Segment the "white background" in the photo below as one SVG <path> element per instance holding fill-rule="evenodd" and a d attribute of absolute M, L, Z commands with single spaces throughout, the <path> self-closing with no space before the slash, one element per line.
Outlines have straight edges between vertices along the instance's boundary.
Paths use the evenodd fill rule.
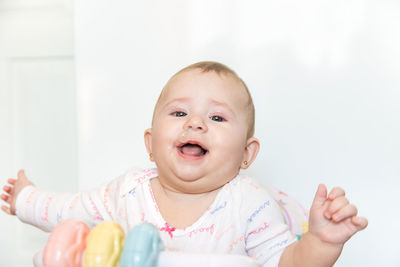
<path fill-rule="evenodd" d="M 6 144 L 10 154 L 1 153 L 5 162 L 11 163 L 2 170 L 3 177 L 14 175 L 19 167 L 23 167 L 34 176 L 36 184 L 59 189 L 63 183 L 73 189 L 76 182 L 81 190 L 90 189 L 120 174 L 130 167 L 149 164 L 143 143 L 143 132 L 150 124 L 153 106 L 161 89 L 169 77 L 182 67 L 200 60 L 217 60 L 231 67 L 245 80 L 253 96 L 256 108 L 256 135 L 261 141 L 261 151 L 255 163 L 248 172 L 265 183 L 281 188 L 309 208 L 318 183 L 326 183 L 329 187 L 340 185 L 346 189 L 349 199 L 357 205 L 361 214 L 369 218 L 370 226 L 348 242 L 336 266 L 400 266 L 398 239 L 399 204 L 397 193 L 400 186 L 400 48 L 400 3 L 394 0 L 366 1 L 357 0 L 339 1 L 306 0 L 301 1 L 106 1 L 76 1 L 73 11 L 75 43 L 72 61 L 75 67 L 76 88 L 63 88 L 72 91 L 65 99 L 76 93 L 76 101 L 53 107 L 49 104 L 48 109 L 69 111 L 77 109 L 75 124 L 65 124 L 64 128 L 76 132 L 76 139 L 68 131 L 40 138 L 34 135 L 21 136 L 20 130 L 28 122 L 20 123 L 21 111 L 14 105 L 11 117 L 2 112 L 2 130 L 8 125 L 23 125 L 8 135 L 2 134 L 2 143 Z M 2 214 L 0 221 L 3 228 L 24 233 L 30 232 Z M 54 121 L 39 112 L 37 116 L 48 118 L 30 128 L 56 127 Z M 27 62 L 14 68 L 17 74 L 32 73 Z M 21 245 L 6 234 L 6 240 L 20 255 Z M 49 150 L 39 150 L 49 144 L 60 145 L 57 153 L 50 155 Z M 22 161 L 20 156 L 8 159 L 17 150 L 33 155 Z M 41 107 L 34 98 L 29 98 L 35 111 Z M 29 84 L 19 90 L 29 96 Z M 56 87 L 60 90 L 68 77 L 64 77 Z M 9 76 L 0 80 L 10 88 Z M 54 67 L 48 67 L 46 73 L 52 77 Z M 55 169 L 64 175 L 53 175 L 48 171 Z M 0 262 L 11 261 L 0 253 Z M 69 140 L 69 146 L 61 146 L 62 140 Z M 31 243 L 31 250 L 37 250 L 37 243 Z M 65 177 L 65 170 L 69 170 L 70 180 Z M 31 35 L 30 40 L 44 36 Z M 28 146 L 26 139 L 35 147 Z M 78 154 L 75 158 L 66 155 Z M 26 242 L 26 237 L 17 237 Z"/>
<path fill-rule="evenodd" d="M 10 176 L 14 178 L 19 168 L 24 168 L 34 183 L 46 189 L 61 191 L 78 190 L 78 153 L 77 144 L 75 66 L 73 28 L 73 12 L 72 1 L 54 0 L 0 0 L 0 178 L 2 186 Z M 47 234 L 28 225 L 23 224 L 13 217 L 0 213 L 0 266 L 26 267 L 32 265 L 32 255 L 43 247 L 47 239 Z"/>

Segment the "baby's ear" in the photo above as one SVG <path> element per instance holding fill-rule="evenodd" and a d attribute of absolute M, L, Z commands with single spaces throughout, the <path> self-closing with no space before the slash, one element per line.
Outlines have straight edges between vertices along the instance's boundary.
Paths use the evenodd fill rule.
<path fill-rule="evenodd" d="M 152 152 L 152 129 L 150 128 L 146 130 L 145 129 L 144 136 L 144 140 L 145 144 L 148 154 L 151 154 Z"/>
<path fill-rule="evenodd" d="M 253 137 L 251 137 L 247 140 L 247 144 L 244 153 L 243 161 L 241 165 L 242 170 L 243 169 L 247 169 L 252 163 L 255 160 L 259 150 L 260 146 L 260 144 L 257 138 Z"/>

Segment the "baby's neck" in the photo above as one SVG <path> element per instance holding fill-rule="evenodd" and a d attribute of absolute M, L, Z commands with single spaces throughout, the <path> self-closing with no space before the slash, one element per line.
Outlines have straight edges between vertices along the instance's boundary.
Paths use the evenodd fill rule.
<path fill-rule="evenodd" d="M 184 229 L 195 223 L 208 209 L 215 199 L 219 191 L 219 189 L 210 192 L 195 194 L 190 194 L 177 191 L 162 184 L 159 179 L 151 179 L 151 185 L 155 200 L 162 216 L 169 225 L 178 229 Z"/>

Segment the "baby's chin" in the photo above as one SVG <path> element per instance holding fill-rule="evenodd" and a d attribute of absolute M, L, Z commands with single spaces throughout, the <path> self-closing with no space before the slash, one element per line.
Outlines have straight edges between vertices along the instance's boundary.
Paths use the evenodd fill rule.
<path fill-rule="evenodd" d="M 184 175 L 184 173 L 181 173 L 169 181 L 163 181 L 168 183 L 169 187 L 170 187 L 179 192 L 187 194 L 197 194 L 208 193 L 214 191 L 219 190 L 226 182 L 216 183 L 215 179 L 205 176 L 198 176 L 191 174 Z"/>

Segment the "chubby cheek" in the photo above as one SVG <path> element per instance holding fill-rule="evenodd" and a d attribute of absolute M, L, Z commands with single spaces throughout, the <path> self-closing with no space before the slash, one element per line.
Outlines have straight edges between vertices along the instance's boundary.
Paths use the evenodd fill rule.
<path fill-rule="evenodd" d="M 221 157 L 221 156 L 226 160 L 227 160 L 233 164 L 240 166 L 242 159 L 245 147 L 246 142 L 245 138 L 240 136 L 241 135 L 235 135 L 235 133 L 231 133 L 230 136 L 219 136 L 214 138 L 214 145 L 217 149 L 218 147 L 218 152 L 216 156 Z"/>
<path fill-rule="evenodd" d="M 152 150 L 154 155 L 157 156 L 157 154 L 163 154 L 164 157 L 166 153 L 169 154 L 175 151 L 174 142 L 176 139 L 176 134 L 172 127 L 160 127 L 153 130 L 152 141 Z"/>

